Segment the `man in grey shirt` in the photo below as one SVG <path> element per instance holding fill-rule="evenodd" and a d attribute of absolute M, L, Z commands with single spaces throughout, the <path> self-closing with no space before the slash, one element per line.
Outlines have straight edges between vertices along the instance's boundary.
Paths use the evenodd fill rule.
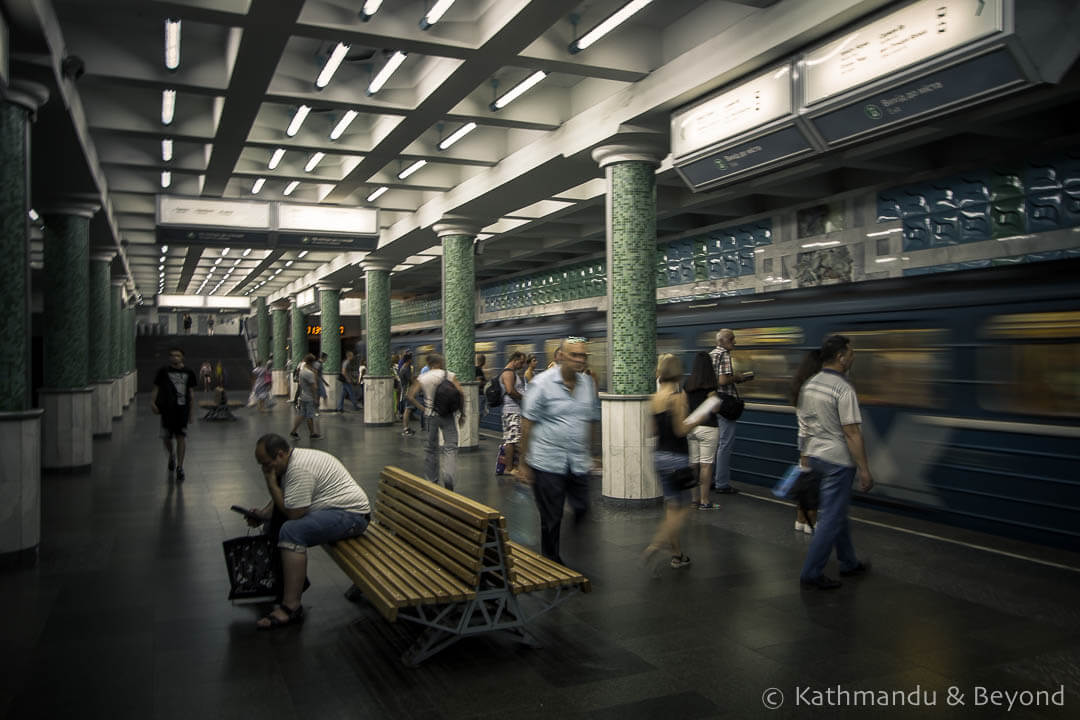
<path fill-rule="evenodd" d="M 315 421 L 318 398 L 318 389 L 319 375 L 314 367 L 315 361 L 315 356 L 309 352 L 304 358 L 298 374 L 299 393 L 297 404 L 297 414 L 290 433 L 292 438 L 299 438 L 298 430 L 301 423 L 306 420 L 311 439 L 321 438 L 315 425 Z"/>
<path fill-rule="evenodd" d="M 798 392 L 798 406 L 799 446 L 804 465 L 821 476 L 818 523 L 799 579 L 804 586 L 832 590 L 841 584 L 823 574 L 835 544 L 840 576 L 860 575 L 866 572 L 868 566 L 857 559 L 851 538 L 848 518 L 853 480 L 857 478 L 861 491 L 868 492 L 873 485 L 861 433 L 861 415 L 855 392 L 845 375 L 854 363 L 854 352 L 847 337 L 834 335 L 826 339 L 820 350 L 812 351 L 813 360 L 820 363 L 820 370 L 806 381 Z"/>
<path fill-rule="evenodd" d="M 271 500 L 262 508 L 251 511 L 262 520 L 249 518 L 248 523 L 254 526 L 270 519 L 275 508 L 287 517 L 278 534 L 278 546 L 281 551 L 284 586 L 281 604 L 256 624 L 261 629 L 271 629 L 301 622 L 304 613 L 301 600 L 307 565 L 307 548 L 364 534 L 369 521 L 371 509 L 367 495 L 339 460 L 328 453 L 313 449 L 291 448 L 285 439 L 275 434 L 266 434 L 257 441 L 254 457 L 262 469 Z"/>

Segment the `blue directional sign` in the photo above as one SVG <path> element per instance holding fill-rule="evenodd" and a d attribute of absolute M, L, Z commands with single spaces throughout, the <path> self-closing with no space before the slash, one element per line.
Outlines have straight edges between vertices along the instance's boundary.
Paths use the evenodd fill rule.
<path fill-rule="evenodd" d="M 677 168 L 691 187 L 697 189 L 728 177 L 748 171 L 783 159 L 797 156 L 812 150 L 810 143 L 796 127 L 789 126 L 746 142 L 741 143 L 713 153 Z"/>

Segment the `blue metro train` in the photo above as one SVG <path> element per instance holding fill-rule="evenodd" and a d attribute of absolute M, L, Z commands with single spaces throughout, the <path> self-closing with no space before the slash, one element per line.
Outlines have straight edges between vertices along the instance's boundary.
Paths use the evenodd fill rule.
<path fill-rule="evenodd" d="M 769 487 L 797 457 L 795 416 L 789 398 L 791 380 L 805 352 L 835 331 L 851 337 L 858 356 L 851 376 L 863 408 L 864 432 L 877 485 L 859 501 L 942 522 L 1078 550 L 1080 543 L 1080 259 L 808 288 L 658 306 L 657 352 L 679 352 L 687 369 L 694 352 L 713 348 L 716 329 L 728 326 L 737 332 L 736 369 L 755 371 L 755 380 L 741 386 L 748 407 L 738 425 L 732 468 L 734 480 Z M 480 324 L 476 330 L 477 351 L 486 354 L 489 377 L 515 349 L 536 354 L 543 369 L 562 336 L 583 335 L 590 339 L 590 365 L 603 391 L 607 382 L 608 347 L 604 314 L 590 312 Z M 438 329 L 394 334 L 394 352 L 410 348 L 418 354 L 442 348 Z M 491 411 L 481 425 L 497 430 L 500 418 Z"/>

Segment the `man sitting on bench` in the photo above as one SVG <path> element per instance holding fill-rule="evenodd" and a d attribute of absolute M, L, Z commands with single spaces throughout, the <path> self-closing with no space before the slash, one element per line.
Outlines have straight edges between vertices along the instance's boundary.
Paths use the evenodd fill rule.
<path fill-rule="evenodd" d="M 301 622 L 303 617 L 301 595 L 306 574 L 308 547 L 362 535 L 370 519 L 370 504 L 367 496 L 341 462 L 327 452 L 312 449 L 292 448 L 284 438 L 275 434 L 266 434 L 256 442 L 255 457 L 263 471 L 271 499 L 264 508 L 252 510 L 264 521 L 269 520 L 275 507 L 288 518 L 279 531 L 278 546 L 281 551 L 284 590 L 281 603 L 256 624 L 261 629 L 272 629 Z M 261 521 L 248 519 L 250 525 L 257 526 Z"/>

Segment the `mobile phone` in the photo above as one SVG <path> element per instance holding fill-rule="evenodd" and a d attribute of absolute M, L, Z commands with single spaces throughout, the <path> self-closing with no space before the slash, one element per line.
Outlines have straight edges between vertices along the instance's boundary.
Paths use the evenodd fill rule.
<path fill-rule="evenodd" d="M 744 381 L 748 380 L 752 380 L 754 377 L 754 372 L 752 371 L 746 371 L 742 373 L 743 379 Z"/>
<path fill-rule="evenodd" d="M 240 514 L 248 519 L 260 522 L 265 522 L 264 518 L 249 509 L 233 504 L 230 509 Z"/>

